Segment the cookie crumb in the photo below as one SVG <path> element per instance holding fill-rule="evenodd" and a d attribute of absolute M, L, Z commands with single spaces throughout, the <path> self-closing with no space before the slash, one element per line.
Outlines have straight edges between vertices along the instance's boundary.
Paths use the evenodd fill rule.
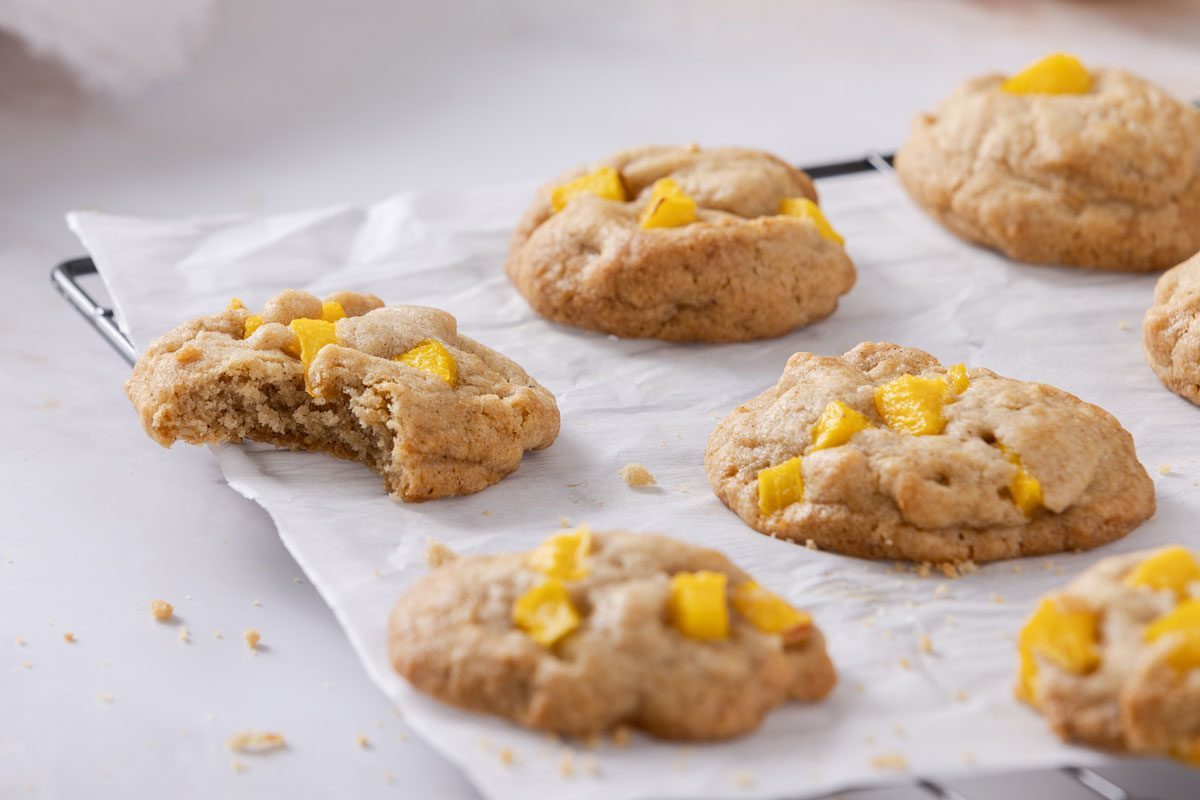
<path fill-rule="evenodd" d="M 76 643 L 76 638 L 73 632 L 68 631 L 63 634 L 63 638 L 65 642 L 70 643 Z"/>
<path fill-rule="evenodd" d="M 892 752 L 878 755 L 872 758 L 869 765 L 874 769 L 882 771 L 886 770 L 895 771 L 904 771 L 908 769 L 908 763 L 906 758 L 903 754 L 896 752 Z"/>
<path fill-rule="evenodd" d="M 1157 467 L 1157 472 L 1161 475 L 1170 475 L 1172 471 L 1172 466 L 1169 464 L 1162 464 Z"/>
<path fill-rule="evenodd" d="M 19 647 L 25 646 L 26 642 L 22 637 L 18 635 L 19 636 L 15 636 L 14 641 L 15 645 Z"/>
<path fill-rule="evenodd" d="M 630 463 L 622 467 L 619 474 L 628 486 L 633 487 L 640 487 L 653 486 L 657 485 L 657 481 L 645 466 L 637 463 Z"/>
<path fill-rule="evenodd" d="M 631 741 L 632 736 L 631 729 L 625 725 L 617 725 L 612 732 L 612 741 L 615 746 L 621 748 L 628 747 Z"/>
<path fill-rule="evenodd" d="M 585 772 L 594 777 L 598 777 L 601 773 L 600 765 L 595 755 L 589 754 L 583 759 L 583 767 Z"/>
<path fill-rule="evenodd" d="M 916 574 L 922 578 L 927 578 L 931 575 L 932 565 L 930 562 L 921 562 L 916 569 Z"/>
<path fill-rule="evenodd" d="M 812 539 L 810 538 L 805 541 L 804 545 L 807 549 L 812 550 L 819 550 L 817 543 Z"/>
<path fill-rule="evenodd" d="M 295 584 L 300 584 L 303 582 L 301 577 L 299 576 L 293 576 L 292 581 Z"/>
<path fill-rule="evenodd" d="M 934 596 L 939 597 L 949 594 L 949 589 L 948 585 L 944 584 L 938 584 L 933 591 Z"/>
<path fill-rule="evenodd" d="M 32 662 L 28 660 L 24 660 L 21 665 L 24 669 L 28 670 L 32 668 Z"/>
<path fill-rule="evenodd" d="M 248 648 L 257 651 L 261 638 L 260 633 L 254 629 L 247 629 L 244 633 L 244 641 Z"/>
<path fill-rule="evenodd" d="M 1117 323 L 1117 329 L 1121 331 L 1127 331 L 1131 330 L 1130 323 L 1126 320 L 1121 319 Z"/>
<path fill-rule="evenodd" d="M 575 772 L 575 768 L 573 756 L 570 750 L 565 750 L 559 760 L 558 771 L 561 776 L 568 779 L 573 778 Z"/>
<path fill-rule="evenodd" d="M 998 604 L 1005 604 L 1005 599 L 1004 595 L 997 593 L 993 593 L 991 597 L 992 602 Z"/>
<path fill-rule="evenodd" d="M 231 769 L 236 773 L 243 773 L 248 771 L 249 769 L 248 765 L 238 760 L 234 760 L 231 764 Z"/>
<path fill-rule="evenodd" d="M 906 657 L 902 657 L 898 659 L 898 663 L 901 668 L 908 670 L 912 670 L 912 665 L 910 660 Z"/>
<path fill-rule="evenodd" d="M 383 777 L 384 782 L 388 784 L 394 784 L 395 780 L 394 774 L 390 771 L 385 771 Z"/>
<path fill-rule="evenodd" d="M 976 763 L 976 758 L 973 752 L 965 752 L 963 755 L 963 760 L 966 765 L 970 766 L 974 766 Z"/>
<path fill-rule="evenodd" d="M 441 542 L 431 538 L 428 543 L 424 553 L 424 557 L 427 565 L 431 568 L 437 568 L 453 561 L 457 558 L 457 554 L 450 548 Z"/>
<path fill-rule="evenodd" d="M 562 528 L 566 529 L 571 527 L 571 521 L 569 517 L 561 515 L 557 517 L 557 524 Z"/>
<path fill-rule="evenodd" d="M 260 607 L 263 605 L 262 604 L 260 600 L 256 598 L 251 601 L 251 606 L 254 607 Z"/>
<path fill-rule="evenodd" d="M 356 743 L 359 748 L 364 749 L 370 749 L 370 743 L 367 737 L 363 734 L 359 734 L 356 738 Z"/>
<path fill-rule="evenodd" d="M 736 787 L 744 789 L 748 789 L 753 787 L 755 782 L 753 774 L 746 771 L 739 771 L 733 775 L 733 782 Z"/>
<path fill-rule="evenodd" d="M 164 600 L 156 599 L 151 601 L 149 606 L 152 617 L 159 622 L 163 622 L 169 620 L 173 615 L 174 610 L 172 605 Z"/>
<path fill-rule="evenodd" d="M 110 704 L 114 702 L 114 697 L 111 693 L 107 692 L 99 692 L 98 695 L 98 699 L 102 702 Z"/>
<path fill-rule="evenodd" d="M 213 632 L 213 638 L 217 640 L 223 640 L 223 635 L 220 630 L 214 629 Z"/>
<path fill-rule="evenodd" d="M 189 630 L 187 626 L 181 626 L 178 632 L 178 638 L 180 642 L 185 643 L 190 643 L 190 634 Z"/>
<path fill-rule="evenodd" d="M 514 752 L 509 748 L 503 748 L 498 751 L 498 757 L 502 765 L 507 766 L 511 766 L 516 760 Z"/>
<path fill-rule="evenodd" d="M 931 654 L 933 651 L 933 645 L 931 637 L 928 635 L 921 635 L 918 639 L 918 644 L 920 651 L 926 654 Z"/>
<path fill-rule="evenodd" d="M 285 749 L 287 745 L 284 737 L 281 733 L 262 731 L 244 731 L 231 735 L 227 741 L 228 750 L 245 754 L 263 754 Z"/>
<path fill-rule="evenodd" d="M 954 697 L 955 700 L 960 703 L 965 703 L 968 699 L 968 693 L 964 690 L 960 689 L 955 692 Z"/>

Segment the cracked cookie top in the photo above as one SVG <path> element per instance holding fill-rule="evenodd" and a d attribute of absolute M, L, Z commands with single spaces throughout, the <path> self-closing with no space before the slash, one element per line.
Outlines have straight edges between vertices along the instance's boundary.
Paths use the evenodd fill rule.
<path fill-rule="evenodd" d="M 807 174 L 764 152 L 735 148 L 687 147 L 640 147 L 573 170 L 543 188 L 518 225 L 506 265 L 510 278 L 538 313 L 558 322 L 622 336 L 676 340 L 733 341 L 776 336 L 830 314 L 856 276 L 840 238 L 817 205 L 817 194 Z"/>
<path fill-rule="evenodd" d="M 918 115 L 896 161 L 896 171 L 915 201 L 955 233 L 1022 261 L 1129 270 L 1154 270 L 1169 267 L 1200 250 L 1200 112 L 1139 77 L 1119 69 L 1097 68 L 1086 71 L 1087 80 L 1067 91 L 1014 91 L 1009 87 L 1022 76 L 989 75 L 968 81 L 931 113 Z"/>
<path fill-rule="evenodd" d="M 983 368 L 945 367 L 927 352 L 890 344 L 863 343 L 840 357 L 793 354 L 777 384 L 732 412 L 712 433 L 704 461 L 717 496 L 752 527 L 764 533 L 851 555 L 938 563 L 989 560 L 1091 547 L 1124 535 L 1154 511 L 1152 482 L 1137 460 L 1130 435 L 1106 412 L 1054 387 L 1006 378 Z"/>
<path fill-rule="evenodd" d="M 755 728 L 772 708 L 790 699 L 818 700 L 830 691 L 836 679 L 820 633 L 808 615 L 762 587 L 720 553 L 654 534 L 594 533 L 585 528 L 552 536 L 534 551 L 519 554 L 461 557 L 444 564 L 419 581 L 397 602 L 390 624 L 390 650 L 394 667 L 418 689 L 460 707 L 507 717 L 525 726 L 576 736 L 596 734 L 622 724 L 638 727 L 656 736 L 675 739 L 718 739 L 742 734 Z"/>
<path fill-rule="evenodd" d="M 1195 552 L 1179 545 L 1103 559 L 1059 591 L 1041 599 L 1019 636 L 1020 666 L 1016 686 L 1017 697 L 1042 712 L 1054 730 L 1065 739 L 1114 750 L 1175 757 L 1200 765 L 1200 563 Z"/>

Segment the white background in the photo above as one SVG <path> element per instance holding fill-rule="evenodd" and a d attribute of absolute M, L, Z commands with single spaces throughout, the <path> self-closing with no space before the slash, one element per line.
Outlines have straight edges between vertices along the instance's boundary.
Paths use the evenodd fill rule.
<path fill-rule="evenodd" d="M 797 162 L 810 163 L 900 143 L 909 117 L 973 72 L 1013 68 L 1052 49 L 1074 50 L 1093 63 L 1129 64 L 1183 97 L 1200 97 L 1200 10 L 1190 3 L 730 2 L 666 3 L 330 3 L 298 11 L 295 2 L 222 3 L 192 72 L 124 100 L 83 96 L 56 68 L 30 62 L 13 42 L 0 39 L 0 264 L 5 312 L 0 318 L 0 371 L 7 383 L 0 443 L 0 796 L 173 796 L 473 797 L 464 780 L 413 739 L 364 675 L 331 615 L 279 545 L 267 515 L 226 488 L 208 452 L 184 447 L 164 452 L 142 435 L 120 387 L 126 368 L 50 290 L 45 276 L 54 262 L 79 252 L 60 217 L 71 206 L 153 215 L 296 209 L 342 201 L 368 202 L 402 189 L 493 184 L 548 176 L 573 163 L 632 143 L 690 140 L 763 146 Z M 247 726 L 285 731 L 294 751 L 234 773 L 224 740 Z M 149 620 L 147 603 L 156 596 L 172 600 L 192 634 L 192 645 Z M 1194 774 L 1139 766 L 1113 772 L 1128 781 L 1174 780 L 1175 797 Z M 254 658 L 239 641 L 245 627 L 262 630 L 267 651 Z M 354 742 L 360 732 L 373 742 L 365 751 Z"/>

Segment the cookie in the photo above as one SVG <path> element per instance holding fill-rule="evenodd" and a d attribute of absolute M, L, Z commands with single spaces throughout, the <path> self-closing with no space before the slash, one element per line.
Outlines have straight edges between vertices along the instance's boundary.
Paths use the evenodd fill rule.
<path fill-rule="evenodd" d="M 984 368 L 944 367 L 927 352 L 886 343 L 862 343 L 839 358 L 794 353 L 777 384 L 733 411 L 711 434 L 705 456 L 706 471 L 716 495 L 754 529 L 768 535 L 858 557 L 937 563 L 979 562 L 1095 547 L 1123 536 L 1155 512 L 1153 484 L 1136 457 L 1132 437 L 1105 411 L 1051 386 L 1005 378 Z"/>
<path fill-rule="evenodd" d="M 458 707 L 503 717 L 530 728 L 583 738 L 626 725 L 666 739 L 701 740 L 729 738 L 755 729 L 770 710 L 791 699 L 815 702 L 830 692 L 836 679 L 822 636 L 810 617 L 764 589 L 720 553 L 654 534 L 593 533 L 584 528 L 551 537 L 529 553 L 460 557 L 435 569 L 412 586 L 397 602 L 389 624 L 391 663 L 416 689 Z"/>
<path fill-rule="evenodd" d="M 643 337 L 677 341 L 729 342 L 774 337 L 829 316 L 855 282 L 855 270 L 840 240 L 816 204 L 817 194 L 808 175 L 773 156 L 753 149 L 685 147 L 644 147 L 621 152 L 608 159 L 572 170 L 542 189 L 516 228 L 505 271 L 536 312 L 555 322 L 624 337 Z"/>
<path fill-rule="evenodd" d="M 1167 388 L 1196 404 L 1200 404 L 1200 253 L 1164 273 L 1156 283 L 1154 299 L 1143 320 L 1143 345 L 1148 363 Z"/>
<path fill-rule="evenodd" d="M 918 115 L 895 161 L 896 173 L 915 202 L 956 235 L 1021 261 L 1115 270 L 1149 271 L 1168 268 L 1200 250 L 1200 112 L 1141 78 L 1119 69 L 1088 69 L 1064 56 L 1053 56 L 1012 78 L 993 74 L 968 81 L 931 113 Z"/>
<path fill-rule="evenodd" d="M 1058 592 L 1043 598 L 1019 636 L 1020 667 L 1016 685 L 1017 697 L 1040 711 L 1062 739 L 1115 751 L 1147 755 L 1171 756 L 1200 765 L 1200 567 L 1196 552 L 1177 546 L 1103 559 Z"/>
<path fill-rule="evenodd" d="M 153 342 L 138 361 L 125 388 L 149 436 L 166 447 L 179 440 L 197 445 L 251 440 L 357 460 L 381 474 L 386 491 L 398 499 L 414 501 L 478 492 L 517 469 L 524 451 L 547 448 L 557 436 L 560 416 L 553 396 L 512 361 L 457 332 L 455 317 L 441 310 L 416 306 L 384 307 L 379 298 L 345 291 L 323 301 L 307 292 L 288 290 L 267 302 L 260 314 L 252 314 L 236 299 L 222 312 L 182 324 Z"/>

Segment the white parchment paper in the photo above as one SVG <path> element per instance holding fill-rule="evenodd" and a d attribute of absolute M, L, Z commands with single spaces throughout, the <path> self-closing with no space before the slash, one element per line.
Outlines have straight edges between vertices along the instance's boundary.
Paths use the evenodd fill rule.
<path fill-rule="evenodd" d="M 355 463 L 249 445 L 214 450 L 230 485 L 268 510 L 291 553 L 338 616 L 372 679 L 401 706 L 406 719 L 492 799 L 519 800 L 550 794 L 563 800 L 802 795 L 915 775 L 1096 763 L 1100 755 L 1058 744 L 1039 717 L 1013 700 L 1014 636 L 1035 598 L 1105 555 L 1182 540 L 1196 547 L 1199 471 L 1193 442 L 1200 411 L 1162 388 L 1142 357 L 1139 327 L 1156 278 L 1016 265 L 952 239 L 911 206 L 890 175 L 871 174 L 820 181 L 823 205 L 859 269 L 858 284 L 833 318 L 775 341 L 718 346 L 619 340 L 554 325 L 535 316 L 501 271 L 512 225 L 532 194 L 532 187 L 401 195 L 369 208 L 343 207 L 290 215 L 155 221 L 76 212 L 68 220 L 96 261 L 116 303 L 121 325 L 139 348 L 182 320 L 215 311 L 236 294 L 254 309 L 280 289 L 298 286 L 322 295 L 343 288 L 377 293 L 390 303 L 432 304 L 454 313 L 463 332 L 509 355 L 556 394 L 562 413 L 562 435 L 550 449 L 526 457 L 518 473 L 477 495 L 411 506 L 389 500 L 375 475 Z M 957 581 L 898 572 L 890 566 L 810 550 L 755 534 L 714 498 L 703 473 L 704 441 L 719 418 L 776 380 L 789 354 L 801 350 L 837 355 L 863 340 L 888 340 L 928 349 L 947 364 L 963 361 L 1019 378 L 1051 383 L 1107 408 L 1131 430 L 1158 489 L 1159 514 L 1124 540 L 1095 552 L 996 564 Z M 393 673 L 386 658 L 385 623 L 394 598 L 426 568 L 421 554 L 431 536 L 467 553 L 530 548 L 557 527 L 560 515 L 595 527 L 658 531 L 721 549 L 775 591 L 816 614 L 842 679 L 827 702 L 780 708 L 756 734 L 726 743 L 685 748 L 637 736 L 629 748 L 557 745 L 495 719 L 453 710 L 417 694 Z M 658 479 L 658 488 L 634 491 L 617 474 L 627 462 L 645 463 Z M 564 746 L 574 747 L 574 776 L 559 774 Z M 510 748 L 516 763 L 504 765 L 496 754 Z M 928 654 L 918 644 L 924 635 L 934 644 Z"/>

